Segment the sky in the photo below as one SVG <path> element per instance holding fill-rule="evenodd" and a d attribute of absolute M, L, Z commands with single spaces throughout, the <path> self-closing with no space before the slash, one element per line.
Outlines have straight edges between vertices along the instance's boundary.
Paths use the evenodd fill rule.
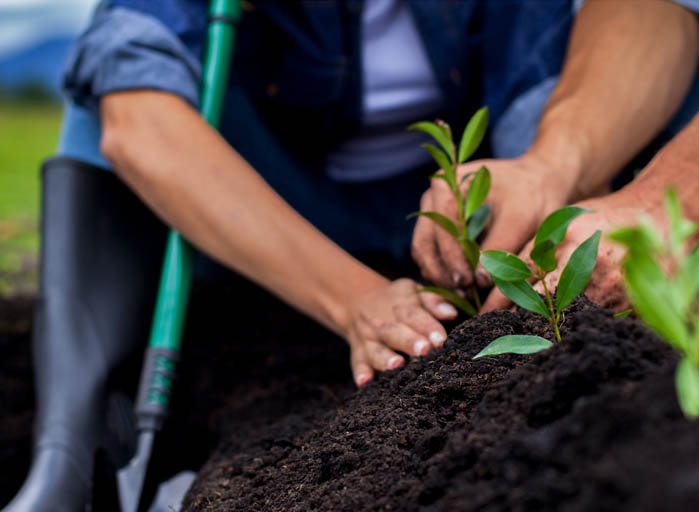
<path fill-rule="evenodd" d="M 97 0 L 0 0 L 0 58 L 15 52 L 45 39 L 55 36 L 76 35 L 87 22 L 93 8 L 96 4 Z"/>

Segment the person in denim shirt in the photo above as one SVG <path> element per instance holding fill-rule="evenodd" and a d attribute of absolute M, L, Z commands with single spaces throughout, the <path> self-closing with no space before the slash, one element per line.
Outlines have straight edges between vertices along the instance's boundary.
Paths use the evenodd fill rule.
<path fill-rule="evenodd" d="M 404 215 L 421 207 L 453 213 L 440 185 L 427 181 L 434 169 L 423 162 L 391 172 L 368 164 L 361 172 L 332 172 L 328 161 L 353 162 L 348 140 L 364 150 L 387 133 L 396 137 L 411 118 L 367 124 L 363 15 L 375 0 L 315 1 L 245 1 L 220 136 L 197 113 L 201 55 L 207 18 L 205 0 L 104 0 L 70 55 L 64 82 L 69 99 L 58 153 L 115 172 L 156 214 L 212 258 L 259 284 L 349 341 L 354 381 L 362 387 L 378 372 L 405 364 L 402 354 L 423 355 L 442 346 L 447 335 L 439 321 L 456 318 L 456 310 L 436 296 L 419 292 L 419 284 L 407 278 L 390 281 L 358 260 L 368 254 L 388 254 L 397 262 L 408 260 L 410 248 L 426 279 L 449 287 L 488 286 L 487 278 L 469 274 L 459 253 L 433 225 L 419 221 L 414 235 Z M 486 162 L 493 174 L 493 222 L 486 232 L 485 246 L 516 250 L 526 243 L 533 228 L 552 208 L 597 194 L 645 145 L 669 139 L 697 111 L 697 85 L 687 97 L 697 58 L 697 24 L 693 0 L 657 1 L 552 0 L 450 1 L 405 0 L 394 4 L 408 10 L 431 70 L 429 81 L 437 92 L 420 112 L 420 118 L 444 118 L 459 132 L 475 109 L 484 104 L 491 110 L 491 133 L 476 161 L 461 168 L 462 173 Z M 43 422 L 30 478 L 9 510 L 55 510 L 58 502 L 71 511 L 86 498 L 89 479 L 76 485 L 77 473 L 91 475 L 92 436 L 61 437 Z M 86 432 L 94 426 L 78 414 L 61 420 L 67 430 Z M 60 416 L 60 389 L 38 390 L 52 406 Z M 94 386 L 118 361 L 108 360 L 82 387 Z M 49 449 L 41 439 L 64 438 Z"/>

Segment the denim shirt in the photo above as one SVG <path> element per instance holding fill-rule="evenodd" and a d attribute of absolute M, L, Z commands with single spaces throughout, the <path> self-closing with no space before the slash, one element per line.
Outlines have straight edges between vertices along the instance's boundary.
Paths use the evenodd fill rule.
<path fill-rule="evenodd" d="M 576 6 L 581 2 L 573 0 L 407 0 L 444 97 L 444 104 L 433 114 L 452 123 L 460 131 L 469 115 L 485 103 L 491 110 L 491 152 L 498 157 L 517 156 L 532 142 L 539 116 L 561 70 Z M 237 30 L 231 87 L 242 86 L 272 130 L 280 135 L 280 141 L 301 161 L 317 162 L 341 141 L 356 132 L 361 121 L 360 28 L 363 0 L 248 0 Z M 76 103 L 95 109 L 100 96 L 118 90 L 148 88 L 174 93 L 197 106 L 200 63 L 207 21 L 207 0 L 102 0 L 90 27 L 78 40 L 69 57 L 64 80 L 65 89 Z M 699 0 L 676 0 L 682 4 L 699 11 Z M 698 108 L 695 100 L 690 112 L 679 113 L 688 119 Z M 699 97 L 699 87 L 694 87 L 694 98 Z"/>

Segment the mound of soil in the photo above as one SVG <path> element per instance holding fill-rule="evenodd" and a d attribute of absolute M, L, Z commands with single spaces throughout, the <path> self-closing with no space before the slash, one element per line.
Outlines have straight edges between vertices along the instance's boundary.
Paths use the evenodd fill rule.
<path fill-rule="evenodd" d="M 524 333 L 550 336 L 546 324 L 526 312 L 497 312 L 467 322 L 453 330 L 443 350 L 385 374 L 364 389 L 331 408 L 313 412 L 319 403 L 293 405 L 286 416 L 278 416 L 267 428 L 250 434 L 244 430 L 246 408 L 234 405 L 220 414 L 229 419 L 230 430 L 200 473 L 186 500 L 185 511 L 262 511 L 451 510 L 693 510 L 699 500 L 699 424 L 686 422 L 678 409 L 673 387 L 674 354 L 635 320 L 613 318 L 610 313 L 580 300 L 568 313 L 563 329 L 564 343 L 535 356 L 507 356 L 471 361 L 472 356 L 498 335 Z"/>
<path fill-rule="evenodd" d="M 546 324 L 526 313 L 497 312 L 466 322 L 453 330 L 443 350 L 386 374 L 360 392 L 353 392 L 345 343 L 247 283 L 237 281 L 224 285 L 197 285 L 192 301 L 172 416 L 157 439 L 144 498 L 152 498 L 157 483 L 184 469 L 196 469 L 206 462 L 186 500 L 185 510 L 203 511 L 305 510 L 694 510 L 699 499 L 699 425 L 685 421 L 676 403 L 673 380 L 676 356 L 636 321 L 612 318 L 610 314 L 581 300 L 567 315 L 563 331 L 566 342 L 536 356 L 508 356 L 471 361 L 471 357 L 497 335 L 529 332 L 550 337 Z M 34 408 L 30 356 L 31 299 L 0 303 L 0 504 L 6 503 L 17 490 L 28 469 Z M 95 482 L 93 510 L 117 510 L 112 462 L 101 452 Z M 141 364 L 138 353 L 114 377 L 117 386 L 133 394 Z"/>
<path fill-rule="evenodd" d="M 310 429 L 318 417 L 336 408 L 353 390 L 348 363 L 349 354 L 345 343 L 243 279 L 228 276 L 196 283 L 191 299 L 171 414 L 162 432 L 157 436 L 144 493 L 144 503 L 152 500 L 158 484 L 183 470 L 198 470 L 219 443 L 221 432 L 237 432 L 241 447 L 247 446 L 247 439 L 260 439 L 274 431 L 276 423 L 283 422 L 287 430 L 291 424 L 299 434 Z M 34 413 L 33 371 L 31 365 L 31 344 L 32 298 L 0 301 L 0 508 L 10 501 L 21 485 L 29 467 Z M 119 511 L 114 474 L 116 466 L 128 460 L 128 452 L 119 444 L 109 452 L 102 450 L 98 453 L 93 493 L 93 509 L 102 512 Z M 133 398 L 140 373 L 142 355 L 139 351 L 125 363 L 112 378 L 111 387 Z M 238 410 L 242 416 L 231 417 L 224 412 Z"/>

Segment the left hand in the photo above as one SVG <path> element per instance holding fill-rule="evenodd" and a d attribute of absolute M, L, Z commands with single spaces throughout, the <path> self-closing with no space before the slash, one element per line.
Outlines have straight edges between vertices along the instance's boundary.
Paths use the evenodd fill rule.
<path fill-rule="evenodd" d="M 580 202 L 576 205 L 592 212 L 581 215 L 569 226 L 565 240 L 557 248 L 558 267 L 547 275 L 546 283 L 550 290 L 555 289 L 561 273 L 572 253 L 580 244 L 598 229 L 604 233 L 599 246 L 597 262 L 585 293 L 593 302 L 616 311 L 621 311 L 629 307 L 622 280 L 621 263 L 626 251 L 623 247 L 607 239 L 605 235 L 617 228 L 637 224 L 640 215 L 651 213 L 639 206 L 641 202 L 630 192 L 623 190 L 609 195 Z M 495 287 L 484 304 L 482 312 L 510 307 L 511 302 Z M 534 269 L 534 265 L 529 256 L 534 244 L 533 238 L 518 255 Z M 535 287 L 542 294 L 543 288 L 539 282 Z"/>

